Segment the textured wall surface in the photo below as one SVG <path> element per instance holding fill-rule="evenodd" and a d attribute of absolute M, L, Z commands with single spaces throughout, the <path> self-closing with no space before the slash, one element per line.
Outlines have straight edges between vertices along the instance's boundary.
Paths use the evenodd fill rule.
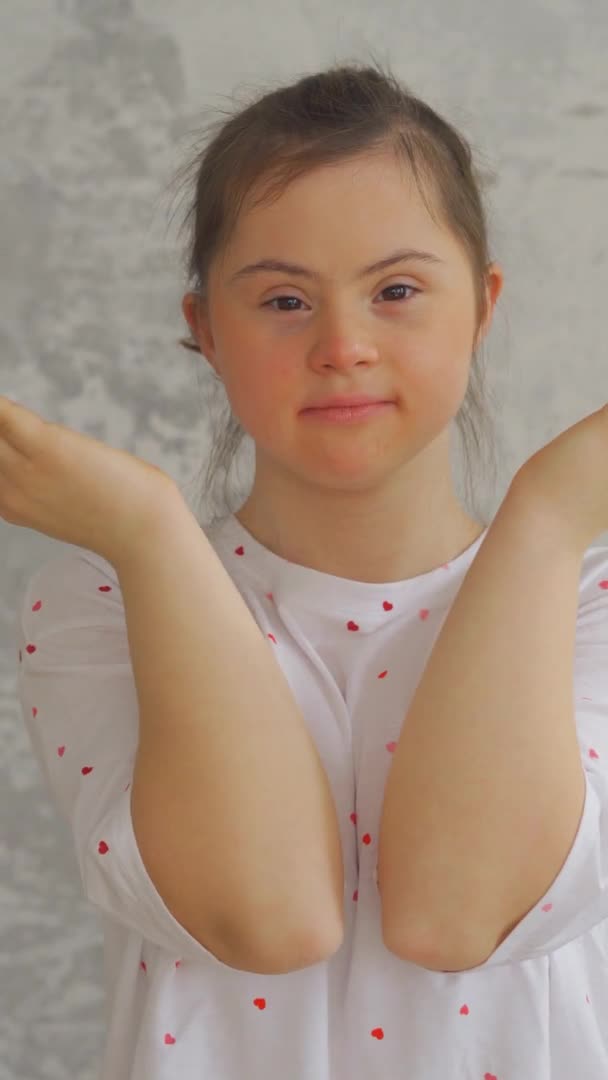
<path fill-rule="evenodd" d="M 190 488 L 206 451 L 208 422 L 201 396 L 200 357 L 174 344 L 184 327 L 179 306 L 184 284 L 175 227 L 167 224 L 172 206 L 163 193 L 201 123 L 206 123 L 237 94 L 305 74 L 335 60 L 365 59 L 370 48 L 387 59 L 408 86 L 464 130 L 487 177 L 493 256 L 505 269 L 505 286 L 486 345 L 488 381 L 497 405 L 498 484 L 485 496 L 488 512 L 495 512 L 516 469 L 539 447 L 608 399 L 605 317 L 608 280 L 608 2 L 601 0 L 429 0 L 423 5 L 310 0 L 248 4 L 232 0 L 1 0 L 0 21 L 1 198 L 0 391 L 47 417 L 153 461 Z M 40 563 L 60 552 L 61 545 L 43 535 L 0 522 L 0 738 L 0 800 L 0 1080 L 96 1080 L 104 1031 L 100 932 L 94 911 L 84 903 L 69 831 L 55 818 L 23 728 L 16 696 L 15 611 L 27 578 Z"/>

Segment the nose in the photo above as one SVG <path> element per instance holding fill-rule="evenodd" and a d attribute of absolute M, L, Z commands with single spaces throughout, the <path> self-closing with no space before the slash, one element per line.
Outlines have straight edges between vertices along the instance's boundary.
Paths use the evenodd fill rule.
<path fill-rule="evenodd" d="M 311 360 L 315 367 L 324 368 L 334 368 L 338 370 L 347 370 L 358 364 L 372 364 L 378 362 L 378 352 L 375 346 L 360 335 L 348 335 L 334 336 L 317 341 L 311 354 Z"/>

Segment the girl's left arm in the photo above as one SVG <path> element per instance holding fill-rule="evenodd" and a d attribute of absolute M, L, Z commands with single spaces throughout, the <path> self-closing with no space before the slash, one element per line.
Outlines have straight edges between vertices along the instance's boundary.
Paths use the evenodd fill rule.
<path fill-rule="evenodd" d="M 481 964 L 546 893 L 566 860 L 577 833 L 585 803 L 586 782 L 576 730 L 573 681 L 580 571 L 584 552 L 571 548 L 556 518 L 545 512 L 514 482 L 501 505 L 449 611 L 407 713 L 386 785 L 380 828 L 377 870 L 385 945 L 398 956 L 436 971 L 464 970 Z"/>

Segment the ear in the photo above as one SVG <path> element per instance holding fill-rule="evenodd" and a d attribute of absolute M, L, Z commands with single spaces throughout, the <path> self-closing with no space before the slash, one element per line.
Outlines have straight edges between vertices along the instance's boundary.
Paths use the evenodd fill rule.
<path fill-rule="evenodd" d="M 215 347 L 207 310 L 204 301 L 198 293 L 188 292 L 183 297 L 181 306 L 183 314 L 202 353 L 215 369 Z"/>
<path fill-rule="evenodd" d="M 502 270 L 498 263 L 494 262 L 487 267 L 486 288 L 486 295 L 487 313 L 476 339 L 475 348 L 478 348 L 488 333 L 492 322 L 495 306 L 503 288 L 504 280 L 504 275 Z"/>

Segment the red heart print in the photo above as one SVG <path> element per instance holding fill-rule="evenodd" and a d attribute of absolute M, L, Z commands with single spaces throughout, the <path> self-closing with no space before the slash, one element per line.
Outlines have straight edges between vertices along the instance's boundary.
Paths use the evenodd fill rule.
<path fill-rule="evenodd" d="M 596 751 L 592 748 L 591 748 L 589 752 L 589 757 L 592 758 L 598 759 L 600 757 L 599 756 Z"/>
<path fill-rule="evenodd" d="M 42 602 L 39 600 L 33 605 L 32 610 L 33 611 L 39 611 L 42 605 Z"/>
<path fill-rule="evenodd" d="M 358 900 L 358 889 L 354 891 L 352 899 L 353 899 L 353 902 L 357 902 Z"/>
<path fill-rule="evenodd" d="M 107 592 L 111 591 L 111 586 L 105 585 L 107 586 L 100 586 L 98 590 L 98 591 L 103 592 Z"/>
<path fill-rule="evenodd" d="M 277 643 L 275 636 L 272 633 L 268 633 L 268 636 L 276 645 Z"/>
<path fill-rule="evenodd" d="M 377 678 L 381 679 L 385 678 L 387 674 L 387 670 L 385 670 L 377 676 L 379 677 Z"/>
<path fill-rule="evenodd" d="M 30 644 L 26 646 L 26 650 L 28 654 L 32 654 L 36 652 L 36 646 Z"/>
<path fill-rule="evenodd" d="M 605 579 L 598 584 L 600 588 L 608 590 L 608 579 Z"/>
<path fill-rule="evenodd" d="M 552 908 L 553 907 L 552 903 L 548 903 L 544 905 L 543 905 L 541 910 L 545 912 L 549 912 Z"/>
<path fill-rule="evenodd" d="M 421 620 L 425 620 L 428 616 L 430 612 L 429 611 L 428 609 L 421 609 L 419 612 L 419 616 Z"/>
<path fill-rule="evenodd" d="M 64 744 L 63 746 L 58 747 L 57 750 L 58 756 L 63 757 L 66 748 Z"/>
<path fill-rule="evenodd" d="M 497 1077 L 493 1074 L 488 1073 L 484 1074 L 484 1080 L 497 1080 Z"/>
<path fill-rule="evenodd" d="M 386 744 L 386 749 L 391 753 L 393 753 L 398 745 L 397 742 L 392 741 Z"/>
<path fill-rule="evenodd" d="M 38 711 L 37 707 L 33 707 L 32 710 L 32 715 L 35 719 L 37 717 Z"/>
<path fill-rule="evenodd" d="M 266 1008 L 266 999 L 262 998 L 253 998 L 253 1003 L 258 1009 L 262 1010 Z"/>
<path fill-rule="evenodd" d="M 380 1040 L 384 1038 L 384 1034 L 383 1029 L 378 1027 L 379 1028 L 372 1029 L 371 1033 L 372 1037 Z"/>
<path fill-rule="evenodd" d="M 165 1033 L 164 1041 L 165 1045 L 171 1045 L 175 1044 L 176 1040 L 175 1039 L 171 1034 L 167 1033 L 166 1035 Z"/>
<path fill-rule="evenodd" d="M 350 631 L 358 631 L 359 627 L 353 620 L 349 621 L 347 625 L 347 629 Z"/>
<path fill-rule="evenodd" d="M 81 768 L 82 775 L 87 775 L 91 772 L 93 771 L 93 767 L 88 766 Z"/>
<path fill-rule="evenodd" d="M 393 604 L 387 601 L 383 601 L 383 607 L 385 611 L 389 611 L 393 609 Z"/>
<path fill-rule="evenodd" d="M 356 824 L 357 820 L 357 816 L 356 812 L 352 812 L 350 815 L 350 821 L 354 824 Z"/>
<path fill-rule="evenodd" d="M 109 847 L 105 841 L 101 841 L 98 846 L 98 852 L 101 854 L 105 854 L 109 851 Z"/>
<path fill-rule="evenodd" d="M 467 1015 L 469 1014 L 469 1010 L 467 1005 L 466 1004 L 461 1007 L 460 1012 L 461 1015 Z"/>
<path fill-rule="evenodd" d="M 145 962 L 142 960 L 140 963 L 140 968 L 145 972 L 147 972 L 147 968 Z"/>
<path fill-rule="evenodd" d="M 369 845 L 372 841 L 371 842 L 371 837 L 369 833 L 366 833 L 362 838 L 362 842 L 367 845 Z"/>
<path fill-rule="evenodd" d="M 242 556 L 244 553 L 244 549 L 242 545 L 235 549 L 235 554 Z"/>

